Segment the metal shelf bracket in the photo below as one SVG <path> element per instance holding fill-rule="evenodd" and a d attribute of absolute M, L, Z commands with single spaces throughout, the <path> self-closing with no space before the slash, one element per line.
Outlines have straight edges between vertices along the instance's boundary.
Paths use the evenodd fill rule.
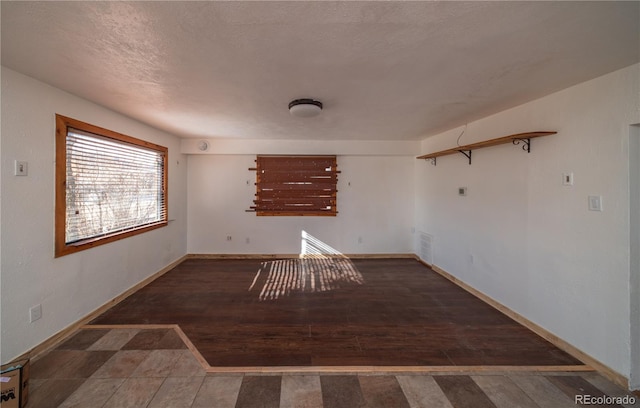
<path fill-rule="evenodd" d="M 512 140 L 512 143 L 515 145 L 520 145 L 520 143 L 523 143 L 522 148 L 522 149 L 528 153 L 530 153 L 530 138 L 525 138 L 519 139 L 521 138 L 516 138 Z"/>
<path fill-rule="evenodd" d="M 459 152 L 468 158 L 469 164 L 470 166 L 471 164 L 471 162 L 472 150 L 458 150 Z"/>

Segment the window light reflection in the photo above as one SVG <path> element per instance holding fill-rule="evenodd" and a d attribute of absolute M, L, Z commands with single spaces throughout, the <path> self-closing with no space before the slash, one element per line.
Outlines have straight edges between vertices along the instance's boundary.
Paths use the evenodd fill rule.
<path fill-rule="evenodd" d="M 266 273 L 259 296 L 259 300 L 273 300 L 283 297 L 289 296 L 294 293 L 310 293 L 330 291 L 352 285 L 363 285 L 364 279 L 351 260 L 343 254 L 305 231 L 301 232 L 301 251 L 298 259 L 287 259 L 263 262 L 255 276 L 249 291 L 253 289 L 259 281 L 262 272 Z"/>

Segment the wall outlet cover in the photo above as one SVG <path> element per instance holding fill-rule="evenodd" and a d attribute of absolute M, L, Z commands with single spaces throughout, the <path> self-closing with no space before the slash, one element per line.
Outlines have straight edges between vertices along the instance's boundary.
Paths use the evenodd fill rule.
<path fill-rule="evenodd" d="M 27 176 L 28 174 L 28 162 L 24 161 L 20 161 L 16 160 L 14 163 L 14 175 L 17 176 Z"/>
<path fill-rule="evenodd" d="M 590 211 L 603 211 L 602 202 L 602 196 L 588 196 L 588 206 Z"/>
<path fill-rule="evenodd" d="M 29 309 L 29 313 L 30 323 L 32 323 L 42 318 L 42 308 L 41 304 L 39 304 L 34 306 Z"/>
<path fill-rule="evenodd" d="M 568 173 L 563 173 L 563 185 L 568 186 L 572 186 L 574 183 L 574 177 L 572 172 Z"/>

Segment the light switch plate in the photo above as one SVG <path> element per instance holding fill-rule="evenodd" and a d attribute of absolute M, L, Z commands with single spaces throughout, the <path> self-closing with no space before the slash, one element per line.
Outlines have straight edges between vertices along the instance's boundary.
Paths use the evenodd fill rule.
<path fill-rule="evenodd" d="M 28 162 L 24 161 L 19 161 L 17 160 L 13 163 L 15 164 L 14 169 L 14 175 L 17 176 L 27 176 L 28 174 Z"/>

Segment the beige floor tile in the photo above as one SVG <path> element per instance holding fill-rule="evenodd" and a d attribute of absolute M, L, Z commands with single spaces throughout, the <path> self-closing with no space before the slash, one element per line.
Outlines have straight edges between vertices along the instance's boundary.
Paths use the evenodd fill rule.
<path fill-rule="evenodd" d="M 280 408 L 322 408 L 323 406 L 320 376 L 304 375 L 286 375 L 282 377 L 281 390 Z"/>
<path fill-rule="evenodd" d="M 180 355 L 173 368 L 170 374 L 171 377 L 202 377 L 206 375 L 206 372 L 202 366 L 189 349 L 185 349 L 183 350 L 179 350 Z"/>
<path fill-rule="evenodd" d="M 89 379 L 82 384 L 75 392 L 60 405 L 60 408 L 70 408 L 75 407 L 79 408 L 94 407 L 100 407 L 112 396 L 125 380 L 124 378 L 113 378 L 103 379 L 100 378 L 96 379 Z"/>
<path fill-rule="evenodd" d="M 131 375 L 131 377 L 168 377 L 182 353 L 182 350 L 152 350 L 149 354 L 138 366 Z"/>
<path fill-rule="evenodd" d="M 112 329 L 108 333 L 93 344 L 86 350 L 119 350 L 141 330 L 139 329 Z"/>
<path fill-rule="evenodd" d="M 208 408 L 212 407 L 221 408 L 234 408 L 237 400 L 238 395 L 243 378 L 242 376 L 206 376 L 199 390 L 193 403 L 192 408 Z"/>
<path fill-rule="evenodd" d="M 510 375 L 511 380 L 531 398 L 536 404 L 542 408 L 565 408 L 576 407 L 573 401 L 565 394 L 556 387 L 548 380 L 542 376 L 532 375 Z"/>
<path fill-rule="evenodd" d="M 124 350 L 116 352 L 102 367 L 100 367 L 90 378 L 126 378 L 130 377 L 140 364 L 148 357 L 151 352 L 150 350 Z"/>
<path fill-rule="evenodd" d="M 191 407 L 195 397 L 202 384 L 204 377 L 168 377 L 157 392 L 147 408 L 187 408 Z"/>
<path fill-rule="evenodd" d="M 478 375 L 470 377 L 476 382 L 497 408 L 538 408 L 538 405 L 523 391 L 512 381 L 507 376 L 499 375 Z"/>
<path fill-rule="evenodd" d="M 135 408 L 146 407 L 152 399 L 164 381 L 164 378 L 128 378 L 124 382 L 107 402 L 103 406 L 103 408 Z"/>

